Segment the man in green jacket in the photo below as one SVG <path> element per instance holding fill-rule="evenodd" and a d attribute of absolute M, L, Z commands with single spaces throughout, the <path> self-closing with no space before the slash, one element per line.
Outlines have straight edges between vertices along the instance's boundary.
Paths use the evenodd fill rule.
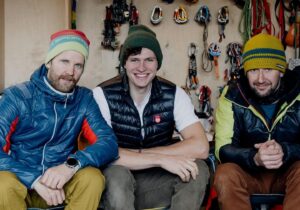
<path fill-rule="evenodd" d="M 250 195 L 254 193 L 285 193 L 284 209 L 299 209 L 300 201 L 297 197 L 300 193 L 300 112 L 300 95 L 299 70 L 295 69 L 293 71 L 286 69 L 286 60 L 284 48 L 278 38 L 265 34 L 260 34 L 251 38 L 244 46 L 243 59 L 244 73 L 238 81 L 232 82 L 226 86 L 221 96 L 216 113 L 216 145 L 215 152 L 218 159 L 221 163 L 217 168 L 214 183 L 221 209 L 239 209 L 251 210 Z"/>

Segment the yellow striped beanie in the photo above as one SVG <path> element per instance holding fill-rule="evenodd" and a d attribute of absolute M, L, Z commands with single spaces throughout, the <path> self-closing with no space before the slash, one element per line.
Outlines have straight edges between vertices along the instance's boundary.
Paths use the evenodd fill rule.
<path fill-rule="evenodd" d="M 287 65 L 285 53 L 284 48 L 280 40 L 272 35 L 260 33 L 260 34 L 254 36 L 246 42 L 243 51 L 243 65 L 245 73 L 250 70 L 255 69 L 272 69 L 277 70 L 283 73 L 285 72 Z"/>
<path fill-rule="evenodd" d="M 48 52 L 46 57 L 45 64 L 46 64 L 50 61 L 55 57 L 64 51 L 71 50 L 76 51 L 80 53 L 84 56 L 86 62 L 89 52 L 89 46 L 90 42 L 84 33 L 78 30 L 70 29 L 68 29 L 66 30 L 59 31 L 51 35 L 50 40 L 50 44 Z"/>

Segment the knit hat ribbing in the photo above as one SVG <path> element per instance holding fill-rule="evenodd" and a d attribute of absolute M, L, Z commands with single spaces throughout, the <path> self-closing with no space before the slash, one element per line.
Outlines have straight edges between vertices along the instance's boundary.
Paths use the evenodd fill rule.
<path fill-rule="evenodd" d="M 65 30 L 59 31 L 51 35 L 50 40 L 50 44 L 48 52 L 46 57 L 45 64 L 46 64 L 59 54 L 63 52 L 63 51 L 70 50 L 76 51 L 80 53 L 84 56 L 86 62 L 89 52 L 89 46 L 90 42 L 84 33 L 78 30 L 74 30 L 72 29 L 70 30 Z"/>
<path fill-rule="evenodd" d="M 274 69 L 284 73 L 286 69 L 287 65 L 285 53 L 284 48 L 280 40 L 273 36 L 266 34 L 261 33 L 253 37 L 247 41 L 244 47 L 243 54 L 243 65 L 245 73 L 252 69 L 257 69 L 261 68 L 266 69 Z"/>
<path fill-rule="evenodd" d="M 127 50 L 127 49 L 134 48 L 138 47 L 147 48 L 153 51 L 156 56 L 157 62 L 158 60 L 158 65 L 157 69 L 160 69 L 162 62 L 163 57 L 159 42 L 158 41 L 156 37 L 156 35 L 152 30 L 147 27 L 143 25 L 134 25 L 129 28 L 129 30 L 128 35 L 120 51 L 119 60 L 120 60 L 120 64 L 123 66 L 125 62 L 124 57 Z"/>

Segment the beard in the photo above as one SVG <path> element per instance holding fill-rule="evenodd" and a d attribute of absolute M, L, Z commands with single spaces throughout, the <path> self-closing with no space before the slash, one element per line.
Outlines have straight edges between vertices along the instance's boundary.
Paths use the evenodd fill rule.
<path fill-rule="evenodd" d="M 285 87 L 284 88 L 284 83 L 279 81 L 277 85 L 270 88 L 268 91 L 263 94 L 256 89 L 255 87 L 250 87 L 252 94 L 253 99 L 259 103 L 260 104 L 271 104 L 277 101 L 284 95 L 284 91 Z"/>
<path fill-rule="evenodd" d="M 77 82 L 72 76 L 66 75 L 62 75 L 54 78 L 52 77 L 48 78 L 50 83 L 52 86 L 52 87 L 61 92 L 66 93 L 72 92 L 73 88 L 76 86 Z M 68 81 L 67 83 L 63 81 Z"/>

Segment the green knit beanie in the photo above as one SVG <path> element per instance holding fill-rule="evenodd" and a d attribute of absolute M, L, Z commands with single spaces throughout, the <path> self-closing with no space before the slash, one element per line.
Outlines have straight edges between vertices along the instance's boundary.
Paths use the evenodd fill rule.
<path fill-rule="evenodd" d="M 120 64 L 123 66 L 126 61 L 124 60 L 124 56 L 127 49 L 134 48 L 138 47 L 147 48 L 153 51 L 156 56 L 157 62 L 158 60 L 158 65 L 157 70 L 160 69 L 162 62 L 163 57 L 159 42 L 156 38 L 156 34 L 150 29 L 147 27 L 143 25 L 134 25 L 129 28 L 129 30 L 128 35 L 120 51 L 119 60 L 120 60 Z"/>

